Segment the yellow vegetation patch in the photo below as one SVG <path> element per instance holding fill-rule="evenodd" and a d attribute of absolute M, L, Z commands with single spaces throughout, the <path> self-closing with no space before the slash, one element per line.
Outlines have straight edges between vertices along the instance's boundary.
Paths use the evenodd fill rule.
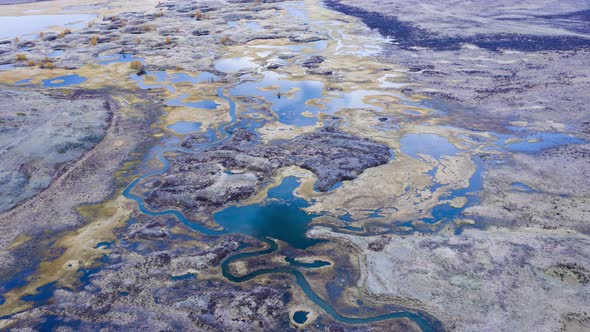
<path fill-rule="evenodd" d="M 144 65 L 139 61 L 137 60 L 133 60 L 129 65 L 130 68 L 139 71 L 144 69 Z"/>
<path fill-rule="evenodd" d="M 10 291 L 4 295 L 6 302 L 0 306 L 0 316 L 8 315 L 31 307 L 31 303 L 22 301 L 21 297 L 30 294 L 35 294 L 38 288 L 53 282 L 58 282 L 61 287 L 74 287 L 78 281 L 78 269 L 91 267 L 95 262 L 99 258 L 105 253 L 104 248 L 96 248 L 97 243 L 114 240 L 113 229 L 122 225 L 128 219 L 132 209 L 129 205 L 129 201 L 122 196 L 117 196 L 120 198 L 94 206 L 84 206 L 79 209 L 80 214 L 92 222 L 66 235 L 55 243 L 53 248 L 64 249 L 63 254 L 55 260 L 42 262 L 26 286 Z"/>
<path fill-rule="evenodd" d="M 290 139 L 297 136 L 315 131 L 319 126 L 306 126 L 302 127 L 290 125 L 283 124 L 277 121 L 277 122 L 268 123 L 259 129 L 258 130 L 262 137 L 265 142 L 278 139 Z"/>
<path fill-rule="evenodd" d="M 14 241 L 14 242 L 7 248 L 11 250 L 19 246 L 32 239 L 31 237 L 27 235 L 22 234 L 18 236 Z"/>

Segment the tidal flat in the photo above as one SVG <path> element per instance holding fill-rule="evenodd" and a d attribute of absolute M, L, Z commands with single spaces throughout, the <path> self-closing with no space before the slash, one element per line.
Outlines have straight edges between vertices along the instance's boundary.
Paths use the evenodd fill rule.
<path fill-rule="evenodd" d="M 248 0 L 108 1 L 89 0 L 21 1 L 0 1 L 0 60 L 0 330 L 82 331 L 175 330 L 200 331 L 590 331 L 590 109 L 590 30 L 586 5 L 576 1 L 475 2 L 460 8 L 451 1 Z"/>

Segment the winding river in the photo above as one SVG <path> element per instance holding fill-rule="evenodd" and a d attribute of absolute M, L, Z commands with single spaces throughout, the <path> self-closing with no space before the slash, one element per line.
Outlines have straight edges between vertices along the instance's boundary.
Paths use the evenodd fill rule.
<path fill-rule="evenodd" d="M 308 299 L 321 308 L 334 319 L 340 322 L 348 324 L 364 324 L 393 319 L 407 318 L 413 321 L 424 331 L 442 331 L 442 324 L 430 315 L 417 311 L 400 311 L 372 317 L 347 317 L 339 314 L 333 306 L 315 293 L 301 271 L 292 267 L 280 267 L 257 270 L 241 276 L 233 275 L 230 269 L 230 264 L 235 261 L 273 253 L 279 248 L 276 242 L 263 234 L 263 237 L 256 237 L 267 244 L 267 248 L 259 251 L 238 253 L 226 259 L 221 263 L 222 273 L 227 280 L 237 283 L 242 283 L 263 275 L 274 274 L 289 274 L 293 276 L 296 282 Z M 177 147 L 158 151 L 157 157 L 163 165 L 161 169 L 142 175 L 129 184 L 123 192 L 124 196 L 137 202 L 140 211 L 149 216 L 172 216 L 193 230 L 209 236 L 217 236 L 236 232 L 251 236 L 248 232 L 241 231 L 240 227 L 226 227 L 222 229 L 212 229 L 190 220 L 177 210 L 152 211 L 147 205 L 143 198 L 133 193 L 133 189 L 144 179 L 166 172 L 170 165 L 164 154 L 168 152 L 181 151 L 187 153 L 198 153 L 227 141 L 232 138 L 231 128 L 239 124 L 236 112 L 236 104 L 232 98 L 226 95 L 225 90 L 230 88 L 230 84 L 217 89 L 218 96 L 228 102 L 231 120 L 220 127 L 221 138 L 215 141 L 191 150 Z M 290 183 L 284 183 L 279 187 L 286 186 L 290 196 L 297 185 L 294 181 Z M 304 216 L 308 215 L 298 208 L 294 208 Z M 267 220 L 271 223 L 278 220 Z M 305 243 L 304 245 L 311 245 L 314 243 Z M 282 205 L 288 208 L 290 205 Z M 286 178 L 284 182 L 290 180 Z"/>

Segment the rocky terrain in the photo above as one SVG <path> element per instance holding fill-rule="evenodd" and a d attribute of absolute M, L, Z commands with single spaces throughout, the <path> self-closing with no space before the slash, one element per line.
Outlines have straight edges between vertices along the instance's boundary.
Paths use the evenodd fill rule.
<path fill-rule="evenodd" d="M 230 202 L 236 202 L 253 196 L 259 187 L 276 175 L 279 168 L 297 166 L 312 171 L 317 178 L 316 186 L 319 191 L 326 191 L 335 184 L 344 180 L 352 180 L 365 169 L 385 164 L 389 158 L 389 149 L 383 145 L 329 129 L 299 136 L 291 140 L 276 141 L 271 144 L 261 144 L 253 133 L 245 129 L 237 129 L 229 141 L 215 148 L 206 150 L 199 154 L 183 154 L 173 159 L 170 168 L 162 175 L 151 178 L 144 186 L 148 189 L 147 200 L 149 204 L 159 210 L 163 207 L 181 207 L 187 211 L 211 212 Z"/>
<path fill-rule="evenodd" d="M 82 92 L 74 96 L 55 94 L 46 94 L 28 89 L 2 89 L 0 97 L 0 118 L 0 157 L 2 161 L 0 173 L 0 211 L 3 212 L 15 206 L 23 200 L 33 196 L 45 188 L 74 161 L 102 140 L 112 116 L 108 97 Z"/>
<path fill-rule="evenodd" d="M 468 230 L 457 236 L 447 234 L 401 237 L 395 235 L 375 250 L 375 238 L 350 236 L 332 233 L 324 229 L 313 229 L 312 235 L 323 237 L 328 233 L 330 237 L 354 246 L 359 252 L 364 272 L 358 284 L 373 296 L 380 297 L 400 298 L 416 306 L 422 306 L 439 317 L 448 316 L 443 318 L 449 330 L 490 330 L 505 331 L 521 329 L 550 331 L 576 329 L 577 325 L 587 314 L 589 270 L 578 266 L 588 266 L 588 237 L 573 232 L 561 231 L 542 232 L 537 229 L 523 228 L 517 231 L 504 229 Z M 457 298 L 461 300 L 449 303 L 448 298 Z M 582 325 L 582 330 L 587 329 L 587 320 Z M 541 310 L 545 315 L 536 315 Z M 551 251 L 551 256 L 544 255 Z"/>
<path fill-rule="evenodd" d="M 505 226 L 516 227 L 525 227 L 534 226 L 546 229 L 572 229 L 588 235 L 590 231 L 587 221 L 590 217 L 590 205 L 588 187 L 590 168 L 588 162 L 590 148 L 587 144 L 579 146 L 562 146 L 547 150 L 537 155 L 517 154 L 510 163 L 488 171 L 488 178 L 482 194 L 483 204 L 467 209 L 466 215 L 473 217 L 482 217 Z"/>
<path fill-rule="evenodd" d="M 58 67 L 73 69 L 85 64 L 96 62 L 96 57 L 124 53 L 136 54 L 153 59 L 147 69 L 171 69 L 182 68 L 192 71 L 211 69 L 215 56 L 208 45 L 240 45 L 250 41 L 259 40 L 287 38 L 300 35 L 305 36 L 308 31 L 307 27 L 288 22 L 283 27 L 269 26 L 269 29 L 244 29 L 238 34 L 232 33 L 225 28 L 228 21 L 251 20 L 262 20 L 270 18 L 278 8 L 271 3 L 257 3 L 256 6 L 239 4 L 229 5 L 213 1 L 187 2 L 163 2 L 148 12 L 126 12 L 96 20 L 82 31 L 62 35 L 58 32 L 48 31 L 39 39 L 22 41 L 6 40 L 1 41 L 0 64 L 12 63 L 17 67 L 26 67 L 29 60 L 42 61 L 47 57 Z M 15 62 L 16 55 L 21 53 L 27 56 L 27 61 Z M 66 51 L 57 56 L 49 56 L 56 50 Z M 169 56 L 171 49 L 175 53 L 174 57 Z M 95 37 L 96 45 L 91 44 Z M 196 17 L 195 12 L 202 13 Z"/>
<path fill-rule="evenodd" d="M 16 324 L 14 328 L 23 327 L 43 328 L 48 315 L 65 326 L 78 330 L 115 329 L 147 329 L 220 330 L 233 329 L 244 331 L 255 329 L 288 329 L 288 319 L 279 319 L 286 316 L 285 307 L 289 298 L 285 296 L 286 289 L 277 285 L 271 287 L 258 285 L 245 290 L 238 286 L 228 286 L 217 280 L 198 281 L 197 276 L 203 274 L 226 255 L 237 248 L 238 242 L 229 238 L 223 240 L 208 250 L 180 249 L 147 253 L 138 253 L 121 249 L 108 255 L 113 267 L 92 276 L 90 284 L 80 291 L 57 290 L 54 296 L 53 304 L 27 315 L 27 320 Z M 152 237 L 162 242 L 167 239 Z M 142 241 L 150 241 L 145 236 Z"/>
<path fill-rule="evenodd" d="M 519 1 L 516 5 L 512 1 L 500 2 L 473 2 L 460 8 L 452 1 L 431 1 L 416 3 L 397 1 L 369 1 L 359 2 L 334 0 L 327 2 L 330 7 L 361 18 L 365 23 L 392 39 L 384 52 L 384 59 L 407 66 L 410 79 L 421 84 L 405 88 L 450 103 L 451 108 L 474 108 L 480 116 L 476 120 L 461 116 L 448 121 L 485 130 L 486 122 L 511 121 L 529 121 L 531 126 L 540 126 L 551 121 L 569 123 L 573 132 L 587 132 L 587 113 L 588 95 L 583 92 L 590 88 L 590 73 L 587 68 L 590 45 L 590 27 L 587 20 L 588 4 L 577 1 L 557 2 Z M 554 130 L 561 129 L 547 125 Z"/>

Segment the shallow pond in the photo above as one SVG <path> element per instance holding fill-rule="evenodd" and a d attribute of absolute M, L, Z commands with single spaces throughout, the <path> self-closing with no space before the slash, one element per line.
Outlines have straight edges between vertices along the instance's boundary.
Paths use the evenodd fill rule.
<path fill-rule="evenodd" d="M 462 207 L 454 207 L 449 203 L 440 204 L 432 208 L 431 213 L 433 217 L 424 219 L 421 221 L 432 224 L 441 221 L 452 221 L 453 219 L 460 218 L 462 213 L 468 207 L 475 205 L 479 200 L 478 192 L 482 191 L 484 181 L 483 177 L 484 165 L 482 160 L 476 156 L 477 157 L 472 158 L 476 166 L 475 172 L 469 180 L 469 185 L 465 188 L 451 190 L 448 194 L 440 198 L 451 200 L 458 197 L 463 197 L 467 198 L 467 202 Z M 441 185 L 436 184 L 437 187 Z"/>
<path fill-rule="evenodd" d="M 17 81 L 15 84 L 26 84 L 31 82 L 32 80 L 32 78 L 27 78 L 29 79 L 25 79 Z"/>
<path fill-rule="evenodd" d="M 3 64 L 1 65 L 0 66 L 0 71 L 4 71 L 11 70 L 15 68 L 13 64 Z"/>
<path fill-rule="evenodd" d="M 18 37 L 24 40 L 36 38 L 37 33 L 49 30 L 50 27 L 57 26 L 73 29 L 78 29 L 83 27 L 90 21 L 98 16 L 94 14 L 65 14 L 61 15 L 34 15 L 12 16 L 0 16 L 0 39 Z"/>
<path fill-rule="evenodd" d="M 440 159 L 442 156 L 447 155 L 451 156 L 456 154 L 461 151 L 445 138 L 435 134 L 409 134 L 402 137 L 400 141 L 401 145 L 401 151 L 405 154 L 414 158 L 419 158 L 419 154 L 428 155 L 436 159 Z"/>
<path fill-rule="evenodd" d="M 100 62 L 98 63 L 104 65 L 108 65 L 114 63 L 129 63 L 134 61 L 138 61 L 142 63 L 143 64 L 145 64 L 145 61 L 141 58 L 134 57 L 133 55 L 129 54 L 121 53 L 123 54 L 119 54 L 110 56 L 103 56 L 99 57 Z"/>
<path fill-rule="evenodd" d="M 321 109 L 305 104 L 310 100 L 322 97 L 323 83 L 316 81 L 294 81 L 288 80 L 285 76 L 272 72 L 264 72 L 262 80 L 256 81 L 248 81 L 240 84 L 230 89 L 229 92 L 231 96 L 258 96 L 264 98 L 265 101 L 271 104 L 271 108 L 278 116 L 281 123 L 292 125 L 303 126 L 315 125 L 317 119 L 313 116 L 304 116 L 302 112 L 308 112 L 313 115 L 318 113 Z"/>
<path fill-rule="evenodd" d="M 238 57 L 234 58 L 223 59 L 216 62 L 215 67 L 217 70 L 222 72 L 227 73 L 237 72 L 241 70 L 248 69 L 257 68 L 258 66 L 256 63 L 252 62 L 253 59 L 249 57 Z"/>
<path fill-rule="evenodd" d="M 61 87 L 72 85 L 80 84 L 86 81 L 87 79 L 86 77 L 80 76 L 77 74 L 70 74 L 72 75 L 67 75 L 56 77 L 49 79 L 42 80 L 42 86 L 50 88 Z"/>
<path fill-rule="evenodd" d="M 217 108 L 220 105 L 211 100 L 189 101 L 183 101 L 188 98 L 188 94 L 184 94 L 175 99 L 168 100 L 165 105 L 172 106 L 177 106 L 197 108 L 213 110 Z"/>
<path fill-rule="evenodd" d="M 512 183 L 512 185 L 515 190 L 518 191 L 529 193 L 537 192 L 536 190 L 525 184 L 521 182 L 516 182 Z"/>
<path fill-rule="evenodd" d="M 201 131 L 201 123 L 195 122 L 180 121 L 168 126 L 167 128 L 168 128 L 176 133 L 181 134 L 189 134 L 199 132 Z"/>
<path fill-rule="evenodd" d="M 229 90 L 231 96 L 256 96 L 261 97 L 267 102 L 271 104 L 271 108 L 278 117 L 280 122 L 287 125 L 304 126 L 316 125 L 318 112 L 326 114 L 333 114 L 345 108 L 358 109 L 363 108 L 379 111 L 383 108 L 366 103 L 371 96 L 389 96 L 398 97 L 397 94 L 374 90 L 356 90 L 348 92 L 336 92 L 324 93 L 324 83 L 320 81 L 306 80 L 290 80 L 288 76 L 270 71 L 264 71 L 260 79 L 251 78 Z"/>
<path fill-rule="evenodd" d="M 530 153 L 536 153 L 551 148 L 567 144 L 579 144 L 584 142 L 582 139 L 569 135 L 561 133 L 544 132 L 542 133 L 536 133 L 528 136 L 519 142 L 507 144 L 505 147 L 508 151 Z"/>

